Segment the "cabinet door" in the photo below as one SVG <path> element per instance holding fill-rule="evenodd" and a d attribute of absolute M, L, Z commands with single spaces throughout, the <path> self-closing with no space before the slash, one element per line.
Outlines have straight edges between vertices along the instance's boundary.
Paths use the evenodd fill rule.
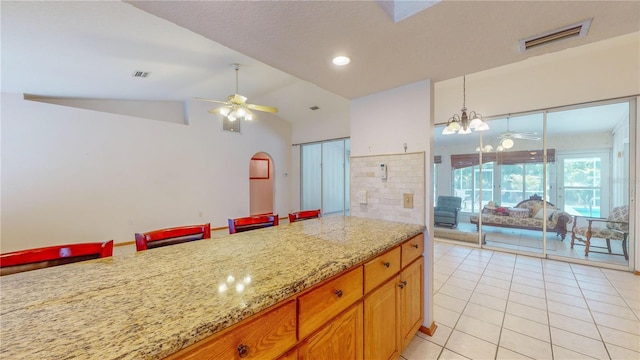
<path fill-rule="evenodd" d="M 400 325 L 400 300 L 399 275 L 396 275 L 376 290 L 368 295 L 364 301 L 364 355 L 365 359 L 395 359 L 399 357 L 401 350 L 401 341 L 399 329 Z"/>
<path fill-rule="evenodd" d="M 403 286 L 400 291 L 401 307 L 401 322 L 402 350 L 406 347 L 419 329 L 423 321 L 424 315 L 424 293 L 423 289 L 424 263 L 424 258 L 421 257 L 411 264 L 402 271 L 400 282 Z"/>
<path fill-rule="evenodd" d="M 298 359 L 303 360 L 307 360 L 316 359 L 321 360 L 330 359 L 353 360 L 363 360 L 363 306 L 361 301 L 354 306 L 327 324 L 317 333 L 313 335 L 302 344 L 298 349 Z"/>

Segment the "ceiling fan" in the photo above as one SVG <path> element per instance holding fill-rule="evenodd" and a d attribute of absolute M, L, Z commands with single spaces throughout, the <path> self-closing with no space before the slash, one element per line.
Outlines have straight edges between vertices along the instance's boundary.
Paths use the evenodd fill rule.
<path fill-rule="evenodd" d="M 246 120 L 253 120 L 254 116 L 252 110 L 275 113 L 279 110 L 275 107 L 246 103 L 247 98 L 238 93 L 238 80 L 239 64 L 231 64 L 236 73 L 236 93 L 228 96 L 226 101 L 217 100 L 202 98 L 196 98 L 194 99 L 199 100 L 222 104 L 224 105 L 216 109 L 209 110 L 209 113 L 220 114 L 222 115 L 230 121 L 234 121 L 243 117 Z"/>
<path fill-rule="evenodd" d="M 507 117 L 507 131 L 502 133 L 498 135 L 499 139 L 499 144 L 497 150 L 500 151 L 504 149 L 509 149 L 513 147 L 514 143 L 513 139 L 531 140 L 536 141 L 541 139 L 538 133 L 529 131 L 525 132 L 513 132 L 509 131 L 509 117 Z"/>

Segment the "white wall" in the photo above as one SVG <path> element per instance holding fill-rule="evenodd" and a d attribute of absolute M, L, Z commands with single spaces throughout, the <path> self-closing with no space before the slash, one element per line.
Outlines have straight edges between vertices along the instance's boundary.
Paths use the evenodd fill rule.
<path fill-rule="evenodd" d="M 425 164 L 424 171 L 425 189 L 432 189 L 431 168 L 432 161 L 433 127 L 433 114 L 432 110 L 433 96 L 433 83 L 428 79 L 357 99 L 351 102 L 351 157 L 370 156 L 376 156 L 405 153 L 404 144 L 407 144 L 407 152 L 424 152 Z M 424 254 L 425 258 L 424 297 L 425 318 L 422 325 L 429 329 L 433 321 L 433 308 L 431 303 L 433 290 L 433 236 L 430 229 L 433 217 L 431 206 L 425 206 L 425 222 L 427 229 Z M 432 204 L 432 191 L 425 191 L 425 198 L 423 204 Z M 352 196 L 360 190 L 352 184 L 351 189 Z"/>
<path fill-rule="evenodd" d="M 185 125 L 22 100 L 22 95 L 2 93 L 2 142 L 2 228 L 1 232 L 2 252 L 61 243 L 73 243 L 113 239 L 117 242 L 132 241 L 136 232 L 181 225 L 210 222 L 213 227 L 225 227 L 227 218 L 245 216 L 249 213 L 249 161 L 253 154 L 263 151 L 272 156 L 275 173 L 275 211 L 286 214 L 290 200 L 290 179 L 279 175 L 289 170 L 291 129 L 288 124 L 269 114 L 261 114 L 255 121 L 242 123 L 242 135 L 222 132 L 221 119 L 208 113 L 209 105 L 195 100 L 188 104 L 189 125 Z"/>
<path fill-rule="evenodd" d="M 640 33 L 633 33 L 619 37 L 532 58 L 516 63 L 468 75 L 466 79 L 466 104 L 468 108 L 486 116 L 492 116 L 533 110 L 633 95 L 640 93 Z M 454 113 L 461 109 L 462 102 L 462 77 L 435 83 L 435 123 L 444 123 Z"/>

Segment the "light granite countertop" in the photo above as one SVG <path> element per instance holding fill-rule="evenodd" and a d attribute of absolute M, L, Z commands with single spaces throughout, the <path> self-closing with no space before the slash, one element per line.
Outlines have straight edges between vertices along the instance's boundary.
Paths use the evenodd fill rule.
<path fill-rule="evenodd" d="M 164 247 L 127 255 L 71 264 L 0 277 L 0 359 L 160 359 L 209 336 L 313 285 L 372 257 L 423 231 L 425 226 L 342 216 L 325 217 L 211 239 Z"/>

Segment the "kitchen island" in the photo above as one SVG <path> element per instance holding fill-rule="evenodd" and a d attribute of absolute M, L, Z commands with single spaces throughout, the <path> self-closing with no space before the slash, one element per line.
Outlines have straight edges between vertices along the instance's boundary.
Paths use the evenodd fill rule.
<path fill-rule="evenodd" d="M 355 268 L 421 234 L 425 226 L 341 216 L 329 216 L 212 239 L 170 246 L 141 252 L 4 276 L 0 278 L 0 359 L 162 359 L 245 320 L 250 319 L 338 275 Z"/>

